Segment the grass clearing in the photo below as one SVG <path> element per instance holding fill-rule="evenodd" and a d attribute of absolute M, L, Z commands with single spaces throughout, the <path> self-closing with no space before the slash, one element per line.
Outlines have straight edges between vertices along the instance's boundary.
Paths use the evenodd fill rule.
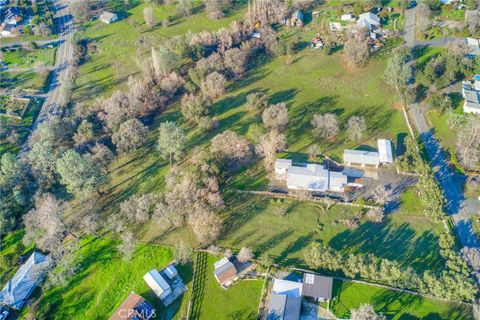
<path fill-rule="evenodd" d="M 3 61 L 10 67 L 19 68 L 32 68 L 38 63 L 43 63 L 47 66 L 53 66 L 55 62 L 55 59 L 57 48 L 47 48 L 45 49 L 39 49 L 31 51 L 20 49 L 13 51 L 8 51 L 4 53 L 4 57 Z"/>
<path fill-rule="evenodd" d="M 37 74 L 33 71 L 19 71 L 5 72 L 5 71 L 0 73 L 0 88 L 7 89 L 19 88 L 23 89 L 27 91 L 43 91 L 45 87 L 48 78 L 47 74 L 43 75 Z"/>
<path fill-rule="evenodd" d="M 472 307 L 459 304 L 445 302 L 438 300 L 427 299 L 417 296 L 368 285 L 340 281 L 334 279 L 334 300 L 330 303 L 330 308 L 337 317 L 346 318 L 350 317 L 350 310 L 357 308 L 362 304 L 370 304 L 374 306 L 376 311 L 384 314 L 389 319 L 447 319 L 451 320 L 458 319 L 473 319 Z"/>
<path fill-rule="evenodd" d="M 221 246 L 238 249 L 248 247 L 255 251 L 257 256 L 263 253 L 271 255 L 275 262 L 287 266 L 306 267 L 303 256 L 310 243 L 321 242 L 346 255 L 351 253 L 358 254 L 372 253 L 380 257 L 398 261 L 404 266 L 410 266 L 422 273 L 425 269 L 435 270 L 441 267 L 442 261 L 437 243 L 443 226 L 430 222 L 421 212 L 409 211 L 409 207 L 415 206 L 417 202 L 411 193 L 403 198 L 402 210 L 389 214 L 384 223 L 376 224 L 362 218 L 358 229 L 350 230 L 340 223 L 335 223 L 334 220 L 353 218 L 361 209 L 336 205 L 327 210 L 321 204 L 286 200 L 279 204 L 277 200 L 257 196 L 237 194 L 228 198 L 227 205 L 229 209 L 225 215 L 225 229 L 220 242 Z M 278 205 L 288 207 L 287 216 L 280 216 L 275 212 Z"/>

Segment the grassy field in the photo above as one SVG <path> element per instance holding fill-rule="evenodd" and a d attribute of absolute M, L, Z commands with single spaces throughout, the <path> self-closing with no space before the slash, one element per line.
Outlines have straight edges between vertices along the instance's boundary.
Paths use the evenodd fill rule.
<path fill-rule="evenodd" d="M 26 90 L 38 91 L 42 91 L 44 89 L 46 82 L 48 78 L 48 75 L 41 75 L 37 74 L 33 71 L 20 71 L 4 72 L 6 71 L 0 73 L 0 88 L 8 89 L 19 88 Z"/>
<path fill-rule="evenodd" d="M 38 63 L 43 63 L 47 66 L 54 66 L 56 53 L 57 48 L 47 48 L 45 49 L 39 49 L 32 51 L 18 50 L 5 52 L 3 61 L 11 68 L 32 68 Z"/>
<path fill-rule="evenodd" d="M 143 11 L 145 4 L 138 5 L 121 15 L 121 20 L 107 26 L 99 21 L 93 21 L 86 24 L 82 36 L 96 41 L 99 48 L 98 53 L 89 61 L 80 67 L 80 74 L 76 82 L 78 87 L 75 96 L 77 101 L 84 101 L 100 95 L 109 95 L 113 89 L 124 84 L 129 76 L 137 74 L 146 58 L 149 54 L 152 46 L 158 46 L 165 39 L 172 36 L 183 34 L 189 31 L 196 33 L 204 30 L 213 31 L 229 25 L 233 20 L 242 20 L 246 9 L 242 8 L 235 9 L 224 18 L 217 20 L 208 20 L 200 7 L 200 1 L 196 0 L 194 14 L 186 18 L 176 17 L 175 12 L 175 5 L 152 6 L 154 10 L 154 16 L 157 23 L 154 27 L 148 28 L 145 24 L 143 18 Z M 160 23 L 167 18 L 171 20 L 170 25 L 166 28 Z"/>
<path fill-rule="evenodd" d="M 23 311 L 24 315 L 33 309 L 37 310 L 36 315 L 39 319 L 104 319 L 109 317 L 131 291 L 140 294 L 155 306 L 161 315 L 166 313 L 156 297 L 143 280 L 143 275 L 153 268 L 162 269 L 172 260 L 172 254 L 170 250 L 164 247 L 149 245 L 139 245 L 131 261 L 123 261 L 116 250 L 117 242 L 107 239 L 88 238 L 82 242 L 82 246 L 75 254 L 75 260 L 78 264 L 79 271 L 70 281 L 66 287 L 54 287 L 43 292 L 40 297 L 30 309 Z M 179 266 L 179 274 L 187 285 L 191 281 L 192 271 L 191 265 Z M 178 302 L 172 308 L 174 314 L 186 307 L 183 303 Z M 183 297 L 182 302 L 187 301 L 188 291 Z"/>
<path fill-rule="evenodd" d="M 328 210 L 319 204 L 286 200 L 280 205 L 277 200 L 247 195 L 237 195 L 228 199 L 227 205 L 230 209 L 225 216 L 225 222 L 226 228 L 220 241 L 221 246 L 239 249 L 244 246 L 252 248 L 258 256 L 265 252 L 272 256 L 275 262 L 284 265 L 301 266 L 306 267 L 302 256 L 310 243 L 320 241 L 345 254 L 354 253 L 358 254 L 372 253 L 380 257 L 399 261 L 405 266 L 411 266 L 419 271 L 429 269 L 434 270 L 441 267 L 442 261 L 437 243 L 439 234 L 443 231 L 441 225 L 431 223 L 418 208 L 418 204 L 413 191 L 409 191 L 403 196 L 401 210 L 389 215 L 384 223 L 376 224 L 361 218 L 359 228 L 351 230 L 339 223 L 334 225 L 335 220 L 352 218 L 361 209 L 342 206 L 334 206 Z M 288 207 L 287 216 L 280 216 L 275 212 L 278 206 Z"/>
<path fill-rule="evenodd" d="M 334 280 L 334 299 L 330 305 L 331 310 L 337 317 L 344 318 L 348 318 L 350 314 L 350 310 L 357 308 L 362 304 L 367 303 L 373 305 L 376 311 L 384 314 L 389 319 L 447 319 L 451 320 L 458 319 L 473 319 L 473 315 L 471 307 L 435 300 L 427 299 L 413 295 L 397 292 L 372 286 Z"/>
<path fill-rule="evenodd" d="M 216 280 L 213 274 L 214 269 L 213 263 L 221 258 L 219 258 L 208 254 L 207 259 L 206 270 L 202 273 L 203 281 L 198 283 L 201 287 L 195 300 L 196 302 L 192 304 L 193 314 L 192 318 L 209 320 L 214 319 L 218 320 L 237 319 L 247 320 L 256 319 L 257 312 L 263 285 L 263 280 L 244 280 L 235 284 L 227 290 L 223 289 Z"/>
<path fill-rule="evenodd" d="M 32 251 L 34 246 L 25 247 L 22 243 L 22 238 L 25 232 L 17 230 L 9 233 L 2 238 L 2 242 L 0 248 L 0 285 L 3 287 L 7 281 L 11 278 L 20 266 L 20 258 L 23 257 L 27 258 Z"/>

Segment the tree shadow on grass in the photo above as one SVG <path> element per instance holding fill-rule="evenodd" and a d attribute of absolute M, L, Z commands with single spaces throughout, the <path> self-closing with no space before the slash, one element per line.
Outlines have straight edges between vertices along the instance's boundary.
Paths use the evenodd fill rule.
<path fill-rule="evenodd" d="M 274 259 L 276 263 L 281 263 L 285 265 L 293 265 L 297 267 L 308 267 L 305 262 L 303 258 L 293 257 L 292 258 L 292 254 L 298 253 L 298 252 L 307 248 L 309 244 L 314 236 L 313 231 L 308 234 L 300 237 L 290 244 L 287 247 L 279 256 Z"/>
<path fill-rule="evenodd" d="M 395 226 L 365 222 L 358 228 L 354 230 L 346 230 L 338 234 L 330 240 L 329 244 L 333 249 L 349 253 L 371 253 L 381 258 L 399 261 L 404 267 L 411 266 L 418 271 L 438 268 L 441 264 L 441 259 L 439 255 L 437 245 L 438 241 L 438 237 L 430 231 L 423 232 L 415 241 L 416 233 L 409 225 L 405 223 L 399 226 Z"/>

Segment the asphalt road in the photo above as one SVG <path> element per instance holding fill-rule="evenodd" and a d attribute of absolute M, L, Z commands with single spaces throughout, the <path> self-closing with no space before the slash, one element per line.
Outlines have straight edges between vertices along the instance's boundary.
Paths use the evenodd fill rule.
<path fill-rule="evenodd" d="M 33 129 L 35 129 L 38 124 L 47 120 L 51 117 L 57 115 L 61 115 L 62 111 L 61 100 L 61 92 L 60 85 L 62 81 L 68 78 L 67 69 L 68 64 L 73 60 L 73 47 L 70 41 L 73 40 L 74 29 L 73 28 L 72 18 L 68 10 L 68 4 L 64 1 L 55 1 L 56 12 L 55 17 L 58 26 L 65 31 L 61 34 L 60 39 L 61 41 L 57 51 L 57 59 L 47 94 L 47 97 L 35 122 Z"/>
<path fill-rule="evenodd" d="M 47 92 L 45 94 L 45 99 L 38 116 L 32 125 L 30 134 L 34 132 L 39 124 L 46 121 L 54 116 L 61 116 L 63 113 L 63 108 L 61 104 L 61 94 L 60 83 L 64 80 L 68 78 L 67 66 L 73 60 L 73 47 L 70 41 L 73 40 L 75 30 L 73 25 L 72 18 L 68 9 L 68 0 L 54 0 L 54 3 L 56 10 L 54 17 L 59 30 L 65 30 L 60 34 L 60 38 L 55 40 L 59 45 L 57 52 L 55 65 L 53 68 L 53 72 Z M 21 150 L 19 157 L 23 156 L 28 150 L 28 140 L 27 140 Z"/>
<path fill-rule="evenodd" d="M 410 107 L 410 113 L 417 129 L 423 142 L 435 173 L 435 177 L 444 193 L 447 204 L 445 209 L 447 214 L 451 216 L 453 222 L 458 236 L 462 245 L 468 247 L 480 247 L 480 241 L 474 233 L 472 225 L 470 220 L 472 216 L 479 212 L 480 204 L 477 199 L 467 199 L 464 194 L 462 188 L 462 183 L 464 183 L 465 177 L 451 170 L 448 165 L 448 162 L 442 149 L 432 130 L 428 125 L 426 121 L 421 106 L 415 101 Z M 415 8 L 411 8 L 406 11 L 406 25 L 404 37 L 406 46 L 412 49 L 418 45 L 425 45 L 442 46 L 456 39 L 454 38 L 445 38 L 429 41 L 416 41 L 414 29 Z"/>

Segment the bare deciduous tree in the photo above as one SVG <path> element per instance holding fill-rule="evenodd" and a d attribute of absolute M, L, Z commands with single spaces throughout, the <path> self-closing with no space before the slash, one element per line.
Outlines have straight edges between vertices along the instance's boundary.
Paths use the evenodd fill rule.
<path fill-rule="evenodd" d="M 477 167 L 480 160 L 480 122 L 478 117 L 473 115 L 468 117 L 466 122 L 463 126 L 458 135 L 457 142 L 458 150 L 457 152 L 459 159 L 464 166 L 469 169 L 474 169 Z"/>
<path fill-rule="evenodd" d="M 155 24 L 155 20 L 153 14 L 153 8 L 150 6 L 148 6 L 144 8 L 143 12 L 145 24 L 150 28 L 152 28 Z"/>
<path fill-rule="evenodd" d="M 417 7 L 415 11 L 415 30 L 417 34 L 424 34 L 432 25 L 433 18 L 433 14 L 427 4 L 423 3 L 420 2 Z"/>
<path fill-rule="evenodd" d="M 191 246 L 182 241 L 175 246 L 174 257 L 178 264 L 185 264 L 192 261 L 192 257 L 193 251 Z"/>
<path fill-rule="evenodd" d="M 339 130 L 339 124 L 336 115 L 331 113 L 327 113 L 323 115 L 315 114 L 312 119 L 311 123 L 314 129 L 313 130 L 314 135 L 327 140 L 332 141 L 338 136 Z"/>
<path fill-rule="evenodd" d="M 377 223 L 381 223 L 383 221 L 384 217 L 384 213 L 382 209 L 380 208 L 372 208 L 368 210 L 366 214 L 366 218 L 373 222 Z"/>
<path fill-rule="evenodd" d="M 252 250 L 246 247 L 242 247 L 238 254 L 237 255 L 237 260 L 244 263 L 249 261 L 253 259 L 254 257 Z"/>
<path fill-rule="evenodd" d="M 367 61 L 369 57 L 370 53 L 368 42 L 369 33 L 367 29 L 356 25 L 353 25 L 348 28 L 346 32 L 345 49 L 345 57 L 347 64 L 351 67 L 356 67 L 364 65 Z"/>
<path fill-rule="evenodd" d="M 259 91 L 257 91 L 248 95 L 246 99 L 247 101 L 247 109 L 251 111 L 256 111 L 260 110 L 261 111 L 267 107 L 268 107 L 268 97 L 263 93 Z"/>
<path fill-rule="evenodd" d="M 48 251 L 57 259 L 62 257 L 65 253 L 66 249 L 63 241 L 66 235 L 70 234 L 75 237 L 63 219 L 63 204 L 50 193 L 45 193 L 35 199 L 35 209 L 30 210 L 23 218 L 25 226 L 25 231 L 24 242 L 29 245 L 33 243 L 40 249 Z"/>
<path fill-rule="evenodd" d="M 277 152 L 284 151 L 286 148 L 286 138 L 283 134 L 279 134 L 277 131 L 272 131 L 262 136 L 259 138 L 259 142 L 256 147 L 256 151 L 260 156 L 264 157 L 264 162 L 266 171 L 270 173 L 273 171 L 276 155 Z"/>
<path fill-rule="evenodd" d="M 248 163 L 252 159 L 253 153 L 253 149 L 247 139 L 241 136 L 230 130 L 226 130 L 212 139 L 210 149 L 213 155 L 217 155 L 223 160 L 227 168 L 235 169 L 244 165 Z"/>
<path fill-rule="evenodd" d="M 224 64 L 226 68 L 232 71 L 235 76 L 239 76 L 245 72 L 248 60 L 247 54 L 242 50 L 238 48 L 232 48 L 224 51 Z"/>
<path fill-rule="evenodd" d="M 377 204 L 384 205 L 393 199 L 392 198 L 392 197 L 394 193 L 394 190 L 390 187 L 386 185 L 378 185 L 372 192 L 372 197 L 373 199 Z"/>
<path fill-rule="evenodd" d="M 222 227 L 222 220 L 214 213 L 210 211 L 206 210 L 192 214 L 189 218 L 189 222 L 198 239 L 202 243 L 207 243 L 216 240 L 220 234 Z"/>
<path fill-rule="evenodd" d="M 349 138 L 353 141 L 359 142 L 363 137 L 367 129 L 366 121 L 364 117 L 360 116 L 353 116 L 348 119 L 347 124 L 347 133 Z"/>
<path fill-rule="evenodd" d="M 193 8 L 193 4 L 192 0 L 178 0 L 177 6 L 176 6 L 175 10 L 177 15 L 185 17 L 191 15 Z"/>
<path fill-rule="evenodd" d="M 262 119 L 264 124 L 266 128 L 273 129 L 280 131 L 284 130 L 288 123 L 288 112 L 287 107 L 285 103 L 277 103 L 279 104 L 272 105 L 264 110 L 262 114 Z"/>
<path fill-rule="evenodd" d="M 136 246 L 136 239 L 134 235 L 131 231 L 125 231 L 120 234 L 121 242 L 119 246 L 118 245 L 118 250 L 124 260 L 129 261 L 132 259 Z"/>
<path fill-rule="evenodd" d="M 221 74 L 215 71 L 209 74 L 201 83 L 201 89 L 203 94 L 207 97 L 213 99 L 217 98 L 224 94 L 225 91 L 226 81 L 225 77 Z"/>
<path fill-rule="evenodd" d="M 74 0 L 76 1 L 71 1 L 69 5 L 69 10 L 73 17 L 75 21 L 83 23 L 90 19 L 91 15 L 91 10 L 89 5 L 87 1 L 79 0 Z"/>

